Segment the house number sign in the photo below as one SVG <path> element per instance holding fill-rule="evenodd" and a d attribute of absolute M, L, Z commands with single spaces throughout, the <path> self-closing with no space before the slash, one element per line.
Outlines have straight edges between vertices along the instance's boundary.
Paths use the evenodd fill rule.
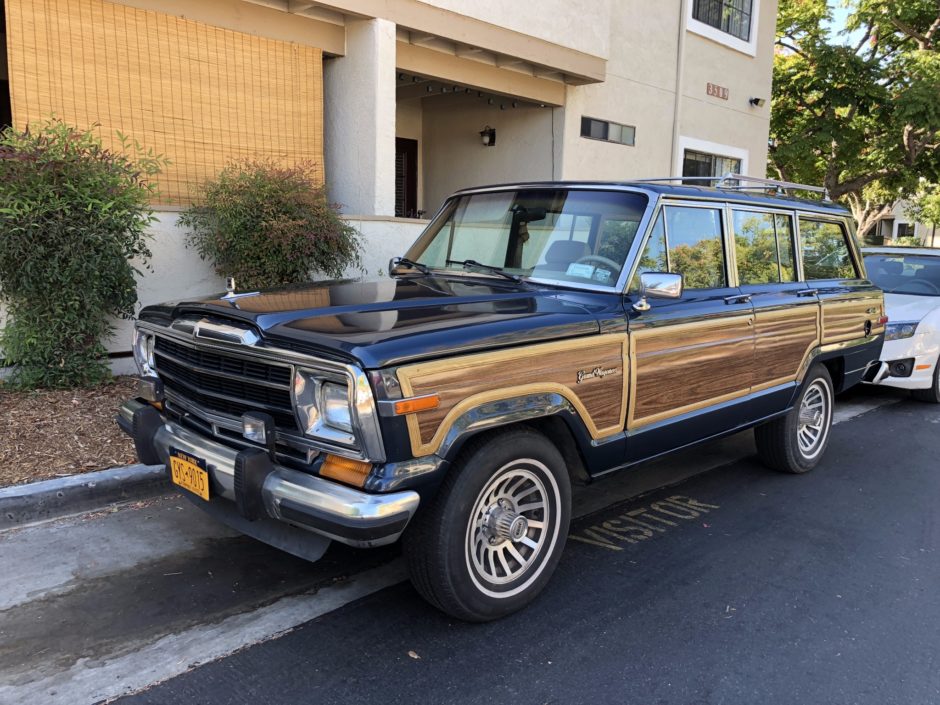
<path fill-rule="evenodd" d="M 709 82 L 706 86 L 706 93 L 710 96 L 719 98 L 723 100 L 728 100 L 729 96 L 729 88 L 714 84 Z"/>

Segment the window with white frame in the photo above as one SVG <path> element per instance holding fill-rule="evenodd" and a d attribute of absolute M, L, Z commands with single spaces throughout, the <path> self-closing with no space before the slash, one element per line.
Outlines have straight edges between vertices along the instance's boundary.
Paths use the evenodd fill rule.
<path fill-rule="evenodd" d="M 692 12 L 694 19 L 718 29 L 746 42 L 750 40 L 752 4 L 752 0 L 694 0 Z"/>
<path fill-rule="evenodd" d="M 685 177 L 707 177 L 722 176 L 729 173 L 748 174 L 749 162 L 749 153 L 747 149 L 732 145 L 728 145 L 680 135 L 678 140 L 673 175 Z"/>
<path fill-rule="evenodd" d="M 729 173 L 741 173 L 741 159 L 686 149 L 683 156 L 682 177 L 701 177 L 722 176 Z"/>
<path fill-rule="evenodd" d="M 756 57 L 756 38 L 759 0 L 693 0 L 689 5 L 688 30 L 734 49 Z"/>

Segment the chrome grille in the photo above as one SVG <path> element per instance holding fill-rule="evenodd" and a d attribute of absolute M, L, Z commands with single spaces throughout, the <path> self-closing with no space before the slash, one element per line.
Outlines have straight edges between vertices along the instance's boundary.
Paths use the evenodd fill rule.
<path fill-rule="evenodd" d="M 292 368 L 287 366 L 246 359 L 215 350 L 203 349 L 157 335 L 154 342 L 154 358 L 156 371 L 168 391 L 209 411 L 238 418 L 247 411 L 265 411 L 271 415 L 280 429 L 298 430 L 291 399 Z"/>

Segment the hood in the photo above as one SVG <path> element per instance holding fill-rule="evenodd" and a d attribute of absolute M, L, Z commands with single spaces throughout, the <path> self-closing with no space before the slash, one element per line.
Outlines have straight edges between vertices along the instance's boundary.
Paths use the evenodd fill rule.
<path fill-rule="evenodd" d="M 357 361 L 369 370 L 432 357 L 598 333 L 600 313 L 620 307 L 619 296 L 541 288 L 525 288 L 515 283 L 477 278 L 422 276 L 367 282 L 321 282 L 296 288 L 242 295 L 227 300 L 218 295 L 198 300 L 173 302 L 145 308 L 139 317 L 165 323 L 179 316 L 197 314 L 246 322 L 256 328 L 267 345 Z"/>
<path fill-rule="evenodd" d="M 908 321 L 920 321 L 927 315 L 940 307 L 940 297 L 889 293 L 886 292 L 884 296 L 886 312 L 889 318 L 889 323 Z"/>

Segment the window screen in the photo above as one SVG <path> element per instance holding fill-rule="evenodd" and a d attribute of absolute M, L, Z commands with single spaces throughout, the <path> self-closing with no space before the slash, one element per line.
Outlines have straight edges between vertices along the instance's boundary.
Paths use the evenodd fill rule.
<path fill-rule="evenodd" d="M 823 279 L 839 279 L 854 278 L 858 276 L 851 258 L 843 227 L 837 223 L 800 218 L 800 233 L 804 273 L 806 280 Z"/>

